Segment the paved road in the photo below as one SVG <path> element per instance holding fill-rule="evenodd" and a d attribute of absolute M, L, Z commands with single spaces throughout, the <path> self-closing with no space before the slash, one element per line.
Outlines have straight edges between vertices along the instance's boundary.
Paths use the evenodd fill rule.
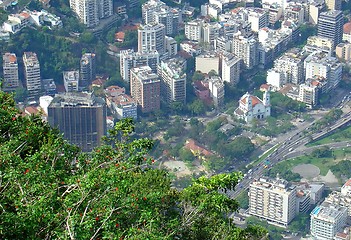
<path fill-rule="evenodd" d="M 317 133 L 309 133 L 305 135 L 302 134 L 303 130 L 309 131 L 310 126 L 308 126 L 296 133 L 291 137 L 284 141 L 280 143 L 280 146 L 271 154 L 267 157 L 270 161 L 270 165 L 269 168 L 273 166 L 279 162 L 289 158 L 295 157 L 300 155 L 306 152 L 304 145 L 311 141 L 311 139 L 317 139 L 322 137 L 351 121 L 351 112 L 343 115 L 341 118 L 331 125 L 324 128 Z M 263 162 L 261 162 L 251 170 L 248 173 L 245 177 L 236 187 L 236 191 L 227 191 L 227 195 L 232 198 L 236 198 L 242 191 L 248 188 L 253 179 L 256 179 L 262 176 L 265 169 L 266 168 Z M 335 143 L 336 147 L 337 146 L 342 143 Z M 313 123 L 309 124 L 313 126 Z"/>

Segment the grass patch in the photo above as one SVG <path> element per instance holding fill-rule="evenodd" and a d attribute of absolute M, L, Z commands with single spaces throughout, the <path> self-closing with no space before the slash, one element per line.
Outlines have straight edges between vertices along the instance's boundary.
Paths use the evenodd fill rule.
<path fill-rule="evenodd" d="M 240 208 L 244 209 L 248 209 L 249 207 L 249 203 L 248 190 L 245 190 L 241 192 L 235 199 L 238 203 L 240 207 Z"/>
<path fill-rule="evenodd" d="M 317 146 L 330 143 L 337 142 L 347 141 L 351 139 L 351 126 L 347 126 L 349 127 L 339 129 L 334 132 L 334 133 L 319 140 L 311 143 L 309 143 L 305 146 L 309 147 L 312 146 Z"/>
<path fill-rule="evenodd" d="M 341 161 L 339 160 L 350 159 L 351 157 L 351 150 L 350 146 L 342 149 L 335 149 L 331 152 L 333 152 L 333 156 L 332 157 L 320 158 L 314 157 L 311 155 L 302 156 L 292 159 L 286 160 L 274 166 L 273 168 L 284 169 L 292 169 L 296 166 L 302 164 L 312 164 L 316 166 L 320 169 L 320 175 L 325 176 L 331 167 L 335 165 L 335 163 Z M 337 172 L 333 174 L 337 175 Z"/>

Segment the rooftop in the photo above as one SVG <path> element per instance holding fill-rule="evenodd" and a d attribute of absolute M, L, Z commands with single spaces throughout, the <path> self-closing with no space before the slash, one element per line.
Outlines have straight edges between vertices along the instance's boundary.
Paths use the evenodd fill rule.
<path fill-rule="evenodd" d="M 343 33 L 346 34 L 351 34 L 351 22 L 348 22 L 344 24 L 343 29 Z"/>
<path fill-rule="evenodd" d="M 319 219 L 329 222 L 334 222 L 340 214 L 348 210 L 344 207 L 336 206 L 337 205 L 321 206 L 323 205 L 315 207 L 311 213 L 311 216 L 313 216 Z"/>
<path fill-rule="evenodd" d="M 100 106 L 104 104 L 104 100 L 101 98 L 97 98 L 90 92 L 68 92 L 66 93 L 62 93 L 56 94 L 53 100 L 50 105 L 50 107 L 83 107 Z"/>

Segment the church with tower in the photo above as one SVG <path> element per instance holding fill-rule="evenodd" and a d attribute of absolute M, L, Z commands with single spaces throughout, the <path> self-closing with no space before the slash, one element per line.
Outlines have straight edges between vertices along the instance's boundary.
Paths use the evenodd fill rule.
<path fill-rule="evenodd" d="M 243 120 L 248 123 L 255 119 L 261 120 L 266 118 L 271 115 L 270 95 L 270 91 L 265 91 L 263 94 L 263 98 L 262 100 L 256 96 L 247 93 L 242 96 L 239 101 L 239 107 L 234 111 L 234 115 L 238 118 Z"/>

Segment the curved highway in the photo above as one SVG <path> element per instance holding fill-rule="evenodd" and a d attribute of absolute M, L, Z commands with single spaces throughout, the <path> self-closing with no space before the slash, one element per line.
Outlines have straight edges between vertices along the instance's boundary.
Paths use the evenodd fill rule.
<path fill-rule="evenodd" d="M 231 198 L 235 198 L 244 190 L 248 188 L 253 179 L 259 179 L 263 174 L 265 168 L 270 168 L 279 162 L 289 158 L 296 157 L 298 153 L 300 155 L 300 149 L 302 149 L 305 144 L 309 143 L 312 139 L 315 140 L 320 138 L 340 127 L 348 123 L 351 119 L 351 111 L 349 113 L 342 115 L 340 119 L 316 133 L 309 132 L 306 134 L 301 133 L 304 131 L 308 131 L 314 123 L 311 124 L 283 142 L 281 142 L 279 147 L 267 157 L 270 162 L 269 166 L 265 166 L 264 161 L 262 161 L 257 165 L 251 169 L 249 171 L 242 180 L 236 187 L 236 191 L 227 191 L 227 195 Z"/>

